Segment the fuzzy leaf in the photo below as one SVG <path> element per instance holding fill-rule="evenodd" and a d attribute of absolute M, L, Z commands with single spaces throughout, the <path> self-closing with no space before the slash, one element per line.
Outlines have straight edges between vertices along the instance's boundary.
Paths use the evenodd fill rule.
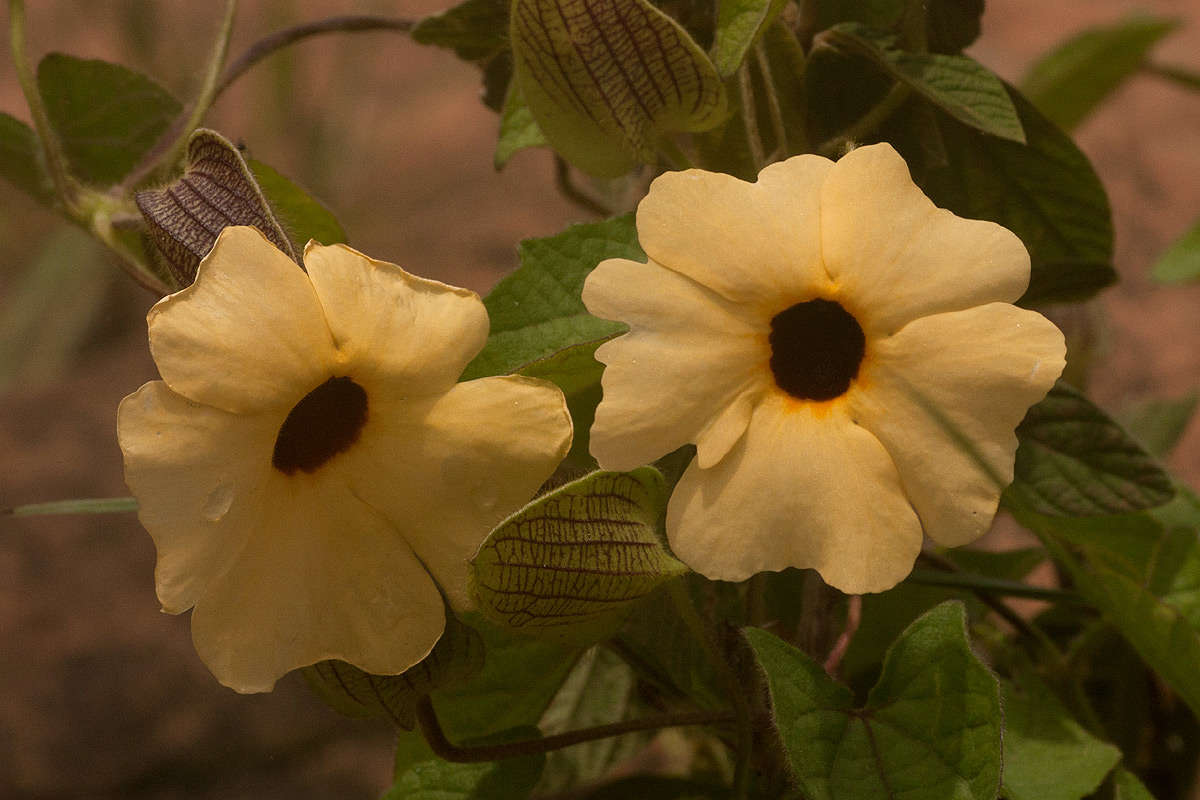
<path fill-rule="evenodd" d="M 179 102 L 154 81 L 122 66 L 98 60 L 81 59 L 60 53 L 50 53 L 39 63 L 37 74 L 38 89 L 43 98 L 49 120 L 58 136 L 73 172 L 86 182 L 102 185 L 112 185 L 128 174 L 165 131 L 181 110 Z"/>
<path fill-rule="evenodd" d="M 462 681 L 479 670 L 484 660 L 483 641 L 477 632 L 448 615 L 446 630 L 433 649 L 425 659 L 399 675 L 373 675 L 345 662 L 334 660 L 322 661 L 302 669 L 302 673 L 311 688 L 334 709 L 353 717 L 386 717 L 399 727 L 408 730 L 414 729 L 416 705 L 435 689 Z"/>
<path fill-rule="evenodd" d="M 494 166 L 500 170 L 517 151 L 527 148 L 546 146 L 548 143 L 524 99 L 519 86 L 516 82 L 511 81 L 501 115 L 497 145 L 494 156 Z"/>
<path fill-rule="evenodd" d="M 1065 130 L 1070 131 L 1084 119 L 1127 79 L 1136 73 L 1144 64 L 1151 49 L 1167 35 L 1179 27 L 1179 20 L 1134 15 L 1114 25 L 1094 27 L 1070 38 L 1039 59 L 1030 69 L 1021 86 L 1022 91 L 1046 116 Z"/>
<path fill-rule="evenodd" d="M 997 680 L 972 652 L 965 631 L 965 613 L 961 604 L 950 602 L 938 606 L 915 621 L 889 649 L 881 675 L 862 709 L 855 709 L 851 691 L 835 681 L 810 657 L 763 630 L 747 629 L 747 637 L 767 675 L 776 724 L 801 792 L 814 800 L 886 800 L 900 796 L 913 800 L 994 800 L 1000 785 L 1002 718 Z"/>
<path fill-rule="evenodd" d="M 294 252 L 300 253 L 310 239 L 325 245 L 347 242 L 346 234 L 332 212 L 298 185 L 266 164 L 254 159 L 247 159 L 247 165 L 282 227 L 287 233 Z"/>
<path fill-rule="evenodd" d="M 846 23 L 824 32 L 824 36 L 837 45 L 862 55 L 897 80 L 902 82 L 964 124 L 981 131 L 1007 140 L 1024 144 L 1026 140 L 1020 119 L 1002 81 L 979 63 L 966 56 L 929 53 L 910 53 L 898 47 L 894 36 L 875 35 L 866 27 L 853 23 Z"/>
<path fill-rule="evenodd" d="M 482 613 L 497 624 L 525 633 L 572 642 L 594 642 L 612 633 L 636 601 L 649 594 L 662 583 L 686 572 L 686 568 L 666 551 L 658 537 L 659 519 L 665 506 L 662 476 L 654 468 L 644 467 L 628 473 L 597 471 L 544 495 L 497 527 L 482 545 L 473 562 L 472 583 Z"/>
<path fill-rule="evenodd" d="M 1154 266 L 1152 274 L 1155 280 L 1168 284 L 1184 283 L 1200 279 L 1200 218 L 1194 225 L 1168 249 Z"/>
<path fill-rule="evenodd" d="M 1059 381 L 1043 401 L 1031 408 L 1016 432 L 1021 443 L 1016 453 L 1015 478 L 1011 491 L 1018 493 L 1038 514 L 1063 516 L 1090 516 L 1135 511 L 1165 504 L 1175 495 L 1171 480 L 1152 457 L 1124 432 L 1120 426 L 1069 385 Z"/>
<path fill-rule="evenodd" d="M 1091 795 L 1122 757 L 1119 749 L 1094 737 L 1075 721 L 1047 686 L 1034 675 L 1021 675 L 1018 683 L 1003 680 L 1001 684 L 1005 717 L 1003 794 L 1009 800 L 1076 800 Z"/>
<path fill-rule="evenodd" d="M 1032 255 L 1031 283 L 1020 303 L 1029 305 L 1085 299 L 1116 280 L 1112 264 L 1113 233 L 1107 196 L 1087 158 L 1066 135 L 1018 94 L 1009 90 L 1027 139 L 1026 146 L 984 134 L 940 113 L 935 126 L 944 146 L 940 159 L 932 159 L 925 150 L 926 136 L 906 138 L 900 146 L 919 184 L 935 203 L 965 217 L 995 221 L 1017 234 Z"/>
<path fill-rule="evenodd" d="M 663 132 L 700 131 L 718 124 L 726 111 L 723 85 L 713 63 L 679 24 L 645 0 L 513 0 L 510 34 L 517 78 L 525 100 L 546 137 L 563 157 L 584 171 L 603 178 L 622 175 L 639 162 L 652 163 L 657 157 L 657 137 Z"/>
<path fill-rule="evenodd" d="M 229 225 L 251 225 L 258 228 L 276 247 L 294 259 L 295 253 L 249 169 L 236 147 L 218 133 L 200 128 L 191 137 L 188 147 L 188 165 L 183 175 L 174 183 L 162 189 L 137 192 L 135 199 L 153 238 L 180 287 L 191 285 L 200 261 L 208 254 L 222 229 Z"/>
<path fill-rule="evenodd" d="M 44 204 L 53 198 L 53 191 L 48 181 L 42 174 L 38 164 L 39 160 L 37 137 L 28 125 L 4 113 L 0 113 L 0 176 Z"/>
<path fill-rule="evenodd" d="M 550 357 L 571 346 L 602 341 L 625 329 L 623 324 L 591 317 L 580 298 L 583 283 L 590 271 L 603 259 L 617 257 L 642 260 L 646 257 L 638 245 L 632 216 L 626 215 L 601 222 L 576 225 L 553 237 L 523 241 L 518 248 L 521 266 L 500 282 L 484 300 L 491 320 L 491 331 L 485 348 L 465 369 L 462 380 L 517 371 L 533 362 Z"/>
<path fill-rule="evenodd" d="M 786 4 L 785 0 L 718 0 L 718 13 L 713 46 L 711 52 L 712 61 L 721 77 L 729 77 L 737 71 L 749 50 L 778 16 Z"/>

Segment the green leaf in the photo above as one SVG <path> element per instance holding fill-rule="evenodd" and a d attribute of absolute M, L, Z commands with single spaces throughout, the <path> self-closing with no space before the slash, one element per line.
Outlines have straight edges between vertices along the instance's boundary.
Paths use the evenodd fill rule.
<path fill-rule="evenodd" d="M 1160 458 L 1170 453 L 1183 435 L 1200 401 L 1200 393 L 1193 392 L 1176 399 L 1153 399 L 1144 401 L 1126 410 L 1122 417 L 1122 421 L 1129 433 L 1146 448 L 1150 454 Z"/>
<path fill-rule="evenodd" d="M 661 473 L 649 466 L 628 473 L 597 471 L 541 496 L 497 527 L 485 540 L 472 562 L 471 582 L 482 613 L 495 623 L 521 632 L 573 642 L 593 642 L 609 636 L 638 601 L 664 582 L 686 572 L 686 567 L 669 554 L 657 534 L 666 499 Z"/>
<path fill-rule="evenodd" d="M 496 169 L 501 169 L 517 151 L 528 148 L 547 146 L 548 142 L 525 101 L 517 82 L 510 82 L 501 117 L 497 144 L 494 156 L 494 165 Z"/>
<path fill-rule="evenodd" d="M 867 27 L 853 23 L 844 23 L 821 34 L 834 44 L 863 56 L 897 80 L 906 84 L 919 94 L 964 124 L 983 132 L 1011 141 L 1024 144 L 1026 140 L 1020 119 L 1002 81 L 979 63 L 966 56 L 929 53 L 911 53 L 897 47 L 895 36 L 874 35 Z"/>
<path fill-rule="evenodd" d="M 507 49 L 508 5 L 504 0 L 466 0 L 461 4 L 441 13 L 422 19 L 411 31 L 411 38 L 419 43 L 453 50 L 460 59 L 473 62 L 485 62 Z"/>
<path fill-rule="evenodd" d="M 630 716 L 628 712 L 634 704 L 637 679 L 632 671 L 621 659 L 605 648 L 594 647 L 583 655 L 542 717 L 538 727 L 547 735 L 617 722 Z M 651 734 L 642 734 L 605 738 L 549 753 L 543 775 L 538 785 L 538 794 L 554 794 L 599 780 L 616 763 L 631 756 L 645 744 Z"/>
<path fill-rule="evenodd" d="M 1060 381 L 1051 390 L 1045 399 L 1030 409 L 1017 431 L 1020 444 L 1016 453 L 1014 481 L 1010 491 L 1016 493 L 1039 514 L 1065 516 L 1089 516 L 1129 512 L 1162 505 L 1174 496 L 1172 481 L 1154 459 L 1126 434 L 1120 426 L 1075 389 Z"/>
<path fill-rule="evenodd" d="M 1156 800 L 1135 774 L 1119 766 L 1114 773 L 1114 800 Z"/>
<path fill-rule="evenodd" d="M 40 154 L 36 136 L 28 125 L 4 113 L 0 113 L 0 176 L 44 204 L 53 198 L 53 191 L 49 181 L 43 174 L 39 166 Z"/>
<path fill-rule="evenodd" d="M 1152 270 L 1152 277 L 1161 283 L 1174 284 L 1194 281 L 1200 279 L 1200 218 L 1194 225 L 1164 253 Z"/>
<path fill-rule="evenodd" d="M 747 53 L 766 29 L 773 23 L 786 4 L 785 0 L 718 0 L 718 11 L 713 46 L 711 50 L 712 61 L 721 77 L 728 77 L 734 74 L 742 64 Z"/>
<path fill-rule="evenodd" d="M 747 629 L 747 637 L 767 675 L 776 724 L 802 794 L 815 800 L 883 800 L 900 796 L 913 800 L 943 800 L 949 796 L 966 800 L 993 800 L 1000 786 L 1002 717 L 997 679 L 972 653 L 966 634 L 964 607 L 952 602 L 938 606 L 913 623 L 889 649 L 879 681 L 873 686 L 864 708 L 854 709 L 851 690 L 832 680 L 812 658 L 762 630 Z"/>
<path fill-rule="evenodd" d="M 707 129 L 719 123 L 725 114 L 726 100 L 722 81 L 711 61 L 682 26 L 645 0 L 513 0 L 510 34 L 517 78 L 526 101 L 543 133 L 561 155 L 581 170 L 599 177 L 620 177 L 638 163 L 653 163 L 657 158 L 659 134 Z"/>
<path fill-rule="evenodd" d="M 1070 38 L 1039 59 L 1030 69 L 1021 86 L 1023 92 L 1046 116 L 1065 130 L 1071 130 L 1090 114 L 1101 102 L 1144 65 L 1151 49 L 1164 37 L 1179 27 L 1179 20 L 1134 15 L 1114 25 L 1091 28 Z"/>
<path fill-rule="evenodd" d="M 165 188 L 136 192 L 135 200 L 153 239 L 179 287 L 191 285 L 200 262 L 210 251 L 222 229 L 229 225 L 248 225 L 256 227 L 278 248 L 292 259 L 296 258 L 292 245 L 278 222 L 252 173 L 236 147 L 221 135 L 209 129 L 197 129 L 190 138 L 187 150 L 187 168 L 178 180 Z"/>
<path fill-rule="evenodd" d="M 583 282 L 594 267 L 605 258 L 644 260 L 631 214 L 597 223 L 576 225 L 553 237 L 522 241 L 518 250 L 521 266 L 500 282 L 484 300 L 491 320 L 491 331 L 485 348 L 465 369 L 461 380 L 513 372 L 536 361 L 550 357 L 571 346 L 602 341 L 624 330 L 624 325 L 590 316 L 580 298 Z"/>
<path fill-rule="evenodd" d="M 1151 511 L 1092 518 L 1066 518 L 1039 514 L 1019 497 L 1005 497 L 1009 508 L 1020 523 L 1038 534 L 1070 577 L 1077 592 L 1100 611 L 1106 620 L 1115 626 L 1149 666 L 1184 699 L 1194 713 L 1200 715 L 1200 676 L 1195 668 L 1200 661 L 1200 500 L 1189 490 L 1180 488 L 1174 501 Z"/>
<path fill-rule="evenodd" d="M 347 238 L 345 232 L 332 213 L 321 203 L 292 181 L 264 163 L 253 159 L 247 159 L 247 164 L 282 227 L 286 232 L 295 252 L 301 253 L 309 239 L 327 245 L 346 242 Z"/>
<path fill-rule="evenodd" d="M 383 795 L 382 800 L 525 800 L 537 782 L 542 769 L 544 756 L 532 756 L 491 763 L 452 763 L 439 760 L 432 760 L 414 764 L 401 774 L 391 789 Z"/>
<path fill-rule="evenodd" d="M 580 656 L 579 648 L 512 634 L 473 614 L 463 620 L 479 632 L 484 641 L 484 665 L 481 671 L 465 683 L 433 691 L 432 698 L 439 720 L 447 736 L 455 743 L 489 737 L 504 731 L 536 724 Z"/>
<path fill-rule="evenodd" d="M 23 505 L 4 509 L 0 512 L 14 516 L 65 515 L 83 515 L 136 512 L 138 508 L 136 499 L 132 497 L 77 499 L 53 501 Z"/>
<path fill-rule="evenodd" d="M 965 217 L 995 221 L 1017 234 L 1030 252 L 1032 263 L 1031 283 L 1021 302 L 1024 306 L 1084 299 L 1115 281 L 1116 274 L 1111 265 L 1113 236 L 1110 210 L 1106 194 L 1088 160 L 1073 142 L 1016 92 L 1010 94 L 1026 135 L 1026 146 L 986 135 L 940 113 L 936 121 L 944 146 L 943 159 L 929 159 L 921 139 L 898 141 L 916 180 L 935 203 Z"/>
<path fill-rule="evenodd" d="M 928 41 L 930 50 L 943 53 L 959 53 L 977 39 L 981 31 L 981 19 L 984 9 L 984 0 L 930 0 L 925 5 Z"/>
<path fill-rule="evenodd" d="M 587 794 L 585 800 L 727 800 L 733 795 L 728 788 L 685 778 L 641 775 L 615 780 Z"/>
<path fill-rule="evenodd" d="M 598 340 L 568 347 L 544 358 L 526 365 L 519 370 L 520 374 L 553 382 L 563 391 L 574 428 L 574 437 L 566 459 L 570 464 L 589 471 L 596 468 L 596 462 L 589 452 L 590 432 L 598 405 L 602 397 L 601 382 L 604 366 L 594 358 L 596 348 L 605 340 Z"/>
<path fill-rule="evenodd" d="M 824 30 L 844 22 L 857 22 L 877 30 L 889 30 L 898 25 L 904 16 L 906 0 L 824 0 L 815 7 L 816 19 L 815 29 Z"/>
<path fill-rule="evenodd" d="M 131 171 L 181 112 L 181 104 L 154 81 L 122 66 L 98 60 L 81 59 L 59 53 L 51 53 L 41 60 L 37 72 L 38 89 L 44 101 L 48 118 L 57 135 L 74 174 L 86 182 L 102 185 L 114 184 Z"/>
<path fill-rule="evenodd" d="M 479 634 L 448 614 L 444 633 L 428 656 L 400 675 L 373 675 L 343 661 L 327 660 L 303 668 L 302 673 L 309 686 L 331 707 L 351 717 L 386 717 L 399 727 L 408 730 L 414 729 L 416 707 L 420 701 L 438 687 L 450 686 L 462 681 L 479 670 L 484 660 L 483 642 Z"/>
<path fill-rule="evenodd" d="M 1049 688 L 1032 674 L 1024 674 L 1017 683 L 1001 681 L 1005 723 L 1003 792 L 1007 800 L 1079 800 L 1096 790 L 1121 757 L 1119 749 L 1094 737 L 1075 721 Z"/>

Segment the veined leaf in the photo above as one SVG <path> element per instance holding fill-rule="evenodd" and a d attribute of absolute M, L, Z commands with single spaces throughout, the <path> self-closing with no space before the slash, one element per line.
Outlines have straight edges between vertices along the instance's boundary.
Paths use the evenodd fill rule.
<path fill-rule="evenodd" d="M 772 24 L 784 7 L 786 0 L 719 0 L 716 27 L 711 55 L 714 66 L 722 77 L 729 77 L 737 71 L 749 50 L 768 27 Z"/>
<path fill-rule="evenodd" d="M 483 543 L 473 561 L 472 584 L 481 612 L 496 624 L 518 631 L 568 642 L 594 642 L 612 633 L 636 601 L 649 594 L 662 583 L 688 571 L 666 551 L 658 536 L 658 526 L 665 504 L 662 476 L 654 468 L 644 467 L 628 473 L 597 471 L 540 497 L 497 527 Z"/>
<path fill-rule="evenodd" d="M 1169 454 L 1183 435 L 1200 401 L 1200 393 L 1193 392 L 1177 399 L 1151 399 L 1143 401 L 1125 411 L 1120 418 L 1130 434 L 1147 449 L 1151 455 L 1161 458 Z"/>
<path fill-rule="evenodd" d="M 1002 81 L 979 63 L 966 56 L 908 52 L 898 47 L 894 36 L 875 35 L 867 27 L 854 23 L 843 23 L 821 34 L 835 44 L 864 56 L 897 80 L 902 82 L 964 124 L 997 137 L 1024 144 L 1026 140 L 1020 119 Z"/>
<path fill-rule="evenodd" d="M 373 675 L 345 662 L 333 660 L 322 661 L 304 668 L 302 673 L 311 688 L 335 709 L 351 717 L 386 717 L 402 729 L 414 729 L 416 707 L 420 700 L 441 686 L 452 686 L 478 671 L 484 660 L 483 641 L 477 632 L 447 613 L 446 629 L 434 648 L 425 659 L 399 675 Z"/>
<path fill-rule="evenodd" d="M 292 258 L 297 256 L 238 149 L 214 130 L 198 129 L 188 143 L 188 167 L 177 181 L 162 189 L 137 192 L 135 199 L 153 238 L 180 287 L 188 286 L 194 280 L 200 261 L 208 254 L 222 229 L 229 225 L 250 225 L 258 228 L 275 246 Z"/>
<path fill-rule="evenodd" d="M 247 165 L 279 222 L 288 235 L 294 251 L 300 253 L 310 239 L 326 246 L 347 241 L 346 233 L 330 211 L 298 185 L 266 164 L 254 159 L 247 159 Z"/>
<path fill-rule="evenodd" d="M 43 175 L 39 166 L 40 155 L 36 136 L 28 125 L 4 113 L 0 113 L 0 176 L 41 202 L 48 202 L 54 195 L 47 179 Z"/>
<path fill-rule="evenodd" d="M 1076 800 L 1091 795 L 1122 757 L 1119 749 L 1092 736 L 1074 719 L 1044 683 L 1033 674 L 1021 675 L 1018 682 L 1001 681 L 1005 723 L 1003 793 L 1006 800 Z"/>
<path fill-rule="evenodd" d="M 1162 283 L 1171 284 L 1188 282 L 1200 279 L 1200 218 L 1194 225 L 1168 249 L 1154 266 L 1152 274 L 1154 279 Z"/>
<path fill-rule="evenodd" d="M 1129 512 L 1162 505 L 1172 498 L 1174 490 L 1170 479 L 1153 458 L 1125 433 L 1120 426 L 1069 385 L 1059 381 L 1043 401 L 1031 408 L 1016 432 L 1021 443 L 1016 453 L 1015 478 L 1010 491 L 1016 493 L 1038 514 L 1064 516 L 1090 516 Z"/>
<path fill-rule="evenodd" d="M 851 691 L 829 677 L 821 666 L 803 653 L 763 630 L 749 629 L 745 633 L 766 673 L 777 727 L 786 753 L 803 795 L 824 800 L 886 800 L 900 796 L 913 800 L 994 800 L 1000 785 L 1002 717 L 997 680 L 972 652 L 965 631 L 965 613 L 961 604 L 949 602 L 930 610 L 911 625 L 888 650 L 881 676 L 869 694 L 865 708 L 855 709 Z"/>
<path fill-rule="evenodd" d="M 518 250 L 521 266 L 500 282 L 484 300 L 492 324 L 489 337 L 483 351 L 466 367 L 462 380 L 512 372 L 552 356 L 569 347 L 586 343 L 597 343 L 625 329 L 623 324 L 596 318 L 588 313 L 580 298 L 583 282 L 594 267 L 602 260 L 615 257 L 643 260 L 645 256 L 638 244 L 632 214 L 600 222 L 576 225 L 553 237 L 522 241 Z"/>
<path fill-rule="evenodd" d="M 513 0 L 510 35 L 517 78 L 526 101 L 544 135 L 562 156 L 585 172 L 602 177 L 618 177 L 639 162 L 650 163 L 656 159 L 658 136 L 665 132 L 700 131 L 718 124 L 725 113 L 724 87 L 713 63 L 679 24 L 645 0 Z"/>
<path fill-rule="evenodd" d="M 539 755 L 490 763 L 453 763 L 436 759 L 410 765 L 397 779 L 392 788 L 384 794 L 382 800 L 525 800 L 537 782 L 544 763 L 544 756 Z"/>
<path fill-rule="evenodd" d="M 548 143 L 526 103 L 517 82 L 510 82 L 507 94 L 501 115 L 497 145 L 494 156 L 494 166 L 500 170 L 517 151 L 527 148 L 544 146 Z"/>
<path fill-rule="evenodd" d="M 1137 15 L 1110 26 L 1100 26 L 1086 30 L 1057 46 L 1034 64 L 1021 84 L 1022 91 L 1045 115 L 1065 130 L 1071 130 L 1090 114 L 1098 105 L 1144 64 L 1151 49 L 1164 37 L 1179 27 L 1180 21 Z"/>
<path fill-rule="evenodd" d="M 1026 146 L 986 135 L 940 113 L 936 119 L 944 146 L 943 159 L 929 160 L 920 140 L 905 139 L 901 148 L 917 182 L 936 203 L 964 217 L 993 220 L 1016 233 L 1030 252 L 1032 269 L 1029 287 L 1021 300 L 1022 306 L 1085 299 L 1116 280 L 1112 263 L 1113 232 L 1107 196 L 1087 158 L 1069 138 L 1019 94 L 1009 91 L 1026 136 Z"/>
<path fill-rule="evenodd" d="M 81 59 L 60 53 L 50 53 L 38 64 L 37 81 L 50 123 L 56 132 L 73 172 L 86 182 L 102 185 L 112 185 L 130 172 L 164 132 L 181 110 L 179 102 L 154 81 L 122 66 L 98 60 Z"/>

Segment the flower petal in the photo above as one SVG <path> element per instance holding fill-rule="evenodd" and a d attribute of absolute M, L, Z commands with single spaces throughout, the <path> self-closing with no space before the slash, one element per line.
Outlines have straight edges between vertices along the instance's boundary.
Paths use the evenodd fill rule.
<path fill-rule="evenodd" d="M 569 450 L 572 436 L 571 422 L 561 390 L 548 382 L 517 376 L 501 376 L 460 383 L 439 398 L 383 398 L 378 413 L 371 413 L 359 444 L 347 452 L 343 468 L 354 493 L 393 522 L 440 585 L 452 605 L 461 609 L 471 606 L 467 590 L 468 563 L 485 537 L 500 521 L 530 501 L 538 488 L 553 472 Z"/>
<path fill-rule="evenodd" d="M 292 404 L 330 376 L 333 352 L 332 342 L 320 305 L 306 274 L 253 227 L 225 227 L 209 255 L 202 261 L 194 284 L 159 301 L 147 315 L 151 352 L 164 380 L 173 391 L 195 401 L 233 412 L 251 412 Z"/>
<path fill-rule="evenodd" d="M 348 366 L 356 379 L 378 385 L 380 381 L 409 396 L 442 392 L 453 385 L 468 362 L 481 350 L 488 336 L 488 316 L 476 293 L 412 275 L 396 265 L 368 257 L 344 245 L 323 246 L 311 241 L 305 251 L 304 261 L 338 351 L 339 362 Z"/>
<path fill-rule="evenodd" d="M 1025 247 L 1013 233 L 992 222 L 964 219 L 934 205 L 912 181 L 905 161 L 886 143 L 856 149 L 839 160 L 821 188 L 822 241 L 826 269 L 838 285 L 838 294 L 869 335 L 890 335 L 911 320 L 931 314 L 959 310 L 991 302 L 1014 302 L 1024 291 L 1029 281 L 1030 259 Z"/>
<path fill-rule="evenodd" d="M 746 436 L 725 459 L 709 470 L 691 464 L 676 488 L 668 507 L 667 532 L 674 553 L 692 568 L 712 579 L 740 581 L 760 571 L 796 567 L 816 569 L 827 583 L 847 593 L 884 591 L 908 575 L 922 544 L 921 526 L 903 493 L 892 460 L 876 438 L 852 422 L 840 405 L 796 403 L 780 393 L 771 393 L 756 408 Z"/>
<path fill-rule="evenodd" d="M 170 390 L 164 382 L 152 381 L 123 400 L 118 411 L 118 438 L 124 457 L 125 481 L 139 503 L 139 519 L 155 541 L 158 556 L 155 573 L 159 601 L 168 613 L 180 613 L 191 607 L 209 584 L 228 569 L 241 552 L 249 532 L 257 526 L 263 507 L 264 486 L 269 478 L 272 443 L 281 418 L 276 415 L 241 416 L 191 402 Z"/>
<path fill-rule="evenodd" d="M 802 155 L 766 167 L 754 185 L 721 173 L 692 170 L 664 174 L 655 179 L 637 211 L 637 228 L 641 245 L 651 259 L 690 278 L 731 300 L 762 306 L 772 315 L 796 302 L 809 299 L 829 284 L 821 263 L 819 188 L 834 164 L 816 155 Z"/>
<path fill-rule="evenodd" d="M 406 542 L 388 522 L 349 493 L 344 485 L 326 476 L 275 482 L 270 514 L 264 515 L 233 568 L 213 582 L 197 603 L 192 618 L 192 635 L 198 654 L 221 683 L 240 692 L 266 692 L 288 671 L 327 659 L 341 659 L 374 674 L 397 674 L 426 657 L 445 628 L 444 605 L 437 588 Z"/>
<path fill-rule="evenodd" d="M 627 470 L 645 464 L 689 442 L 697 442 L 703 463 L 716 463 L 740 437 L 750 417 L 748 404 L 734 400 L 746 392 L 752 400 L 764 391 L 769 375 L 769 317 L 754 325 L 744 317 L 745 311 L 692 280 L 655 264 L 613 259 L 600 263 L 587 278 L 581 295 L 591 314 L 628 323 L 632 331 L 598 347 L 596 358 L 607 365 L 602 378 L 603 394 L 591 432 L 590 451 L 605 469 Z"/>
<path fill-rule="evenodd" d="M 896 463 L 905 489 L 928 535 L 942 545 L 954 546 L 970 542 L 987 531 L 997 508 L 999 495 L 1012 479 L 1017 440 L 1014 431 L 1029 407 L 1043 398 L 1064 368 L 1065 346 L 1061 332 L 1039 314 L 1001 302 L 976 308 L 922 318 L 910 323 L 894 336 L 875 342 L 863 366 L 859 387 L 847 396 L 852 415 L 881 440 Z"/>

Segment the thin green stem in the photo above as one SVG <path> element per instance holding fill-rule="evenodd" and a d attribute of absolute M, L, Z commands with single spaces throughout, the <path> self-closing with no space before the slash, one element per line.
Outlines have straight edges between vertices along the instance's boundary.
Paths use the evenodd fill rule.
<path fill-rule="evenodd" d="M 354 15 L 333 17 L 298 25 L 275 32 L 255 42 L 235 60 L 229 66 L 216 89 L 216 96 L 220 95 L 243 74 L 260 61 L 284 48 L 307 38 L 328 33 L 341 32 L 388 31 L 407 33 L 416 25 L 416 21 L 410 19 Z"/>
<path fill-rule="evenodd" d="M 756 62 L 763 80 L 770 118 L 776 141 L 775 154 L 777 158 L 786 157 L 790 152 L 787 132 L 781 104 L 775 84 L 771 67 L 763 44 L 760 40 L 755 43 L 754 51 Z"/>
<path fill-rule="evenodd" d="M 134 186 L 160 168 L 169 169 L 182 159 L 191 135 L 199 126 L 210 109 L 218 93 L 220 78 L 225 64 L 237 9 L 237 0 L 227 0 L 224 15 L 209 57 L 201 87 L 187 116 L 173 127 L 174 138 L 166 146 L 153 148 L 138 167 L 122 182 L 125 187 Z"/>
<path fill-rule="evenodd" d="M 733 707 L 736 736 L 735 741 L 735 768 L 731 800 L 743 800 L 748 797 L 751 760 L 753 753 L 753 715 L 742 680 L 731 667 L 727 657 L 718 645 L 711 623 L 702 618 L 696 609 L 684 579 L 679 579 L 669 583 L 669 592 L 676 609 L 697 640 L 701 643 L 726 685 Z"/>
<path fill-rule="evenodd" d="M 554 154 L 556 186 L 565 197 L 586 210 L 603 218 L 610 216 L 612 211 L 576 186 L 571 178 L 569 164 L 561 156 Z"/>
<path fill-rule="evenodd" d="M 75 184 L 67 171 L 66 162 L 59 140 L 51 125 L 32 70 L 27 58 L 25 8 L 23 0 L 9 0 L 10 44 L 15 71 L 27 104 L 42 151 L 46 169 L 53 183 L 56 195 L 70 216 L 78 217 L 78 208 Z"/>
<path fill-rule="evenodd" d="M 74 499 L 28 504 L 0 509 L 0 514 L 15 516 L 55 515 L 84 515 L 135 512 L 138 508 L 136 500 L 130 496 L 110 498 Z"/>
<path fill-rule="evenodd" d="M 1076 604 L 1087 604 L 1077 593 L 1061 589 L 1033 586 L 1017 581 L 1010 581 L 964 572 L 952 572 L 915 569 L 908 578 L 909 582 L 925 585 L 960 588 L 979 593 Z"/>
<path fill-rule="evenodd" d="M 676 142 L 665 136 L 659 138 L 658 143 L 658 151 L 665 161 L 677 170 L 683 170 L 693 167 L 693 162 Z"/>
<path fill-rule="evenodd" d="M 1150 75 L 1177 83 L 1186 88 L 1196 91 L 1200 91 L 1200 73 L 1180 67 L 1152 62 L 1142 65 L 1142 71 Z"/>
<path fill-rule="evenodd" d="M 419 702 L 416 712 L 417 722 L 428 744 L 435 754 L 448 761 L 463 763 L 487 762 L 549 752 L 579 744 L 635 732 L 685 726 L 727 724 L 735 718 L 728 712 L 702 711 L 671 713 L 613 723 L 540 738 L 492 745 L 461 746 L 451 743 L 445 735 L 430 698 L 426 696 Z"/>
<path fill-rule="evenodd" d="M 896 83 L 880 101 L 857 120 L 840 133 L 819 145 L 817 149 L 818 153 L 835 157 L 841 155 L 846 147 L 856 143 L 872 133 L 907 101 L 912 89 L 904 83 Z"/>
<path fill-rule="evenodd" d="M 746 132 L 748 144 L 756 172 L 765 166 L 766 162 L 763 144 L 757 121 L 757 110 L 755 104 L 749 62 L 747 61 L 742 64 L 737 73 L 742 120 Z"/>

